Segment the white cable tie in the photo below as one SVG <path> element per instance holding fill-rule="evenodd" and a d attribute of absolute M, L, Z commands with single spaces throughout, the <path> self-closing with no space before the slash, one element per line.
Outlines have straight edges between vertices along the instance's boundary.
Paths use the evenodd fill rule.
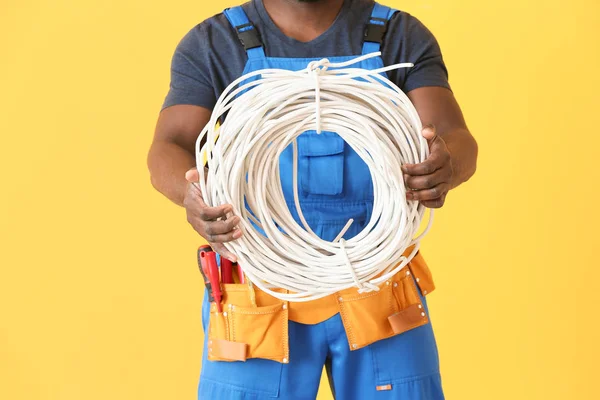
<path fill-rule="evenodd" d="M 361 294 L 363 293 L 367 293 L 380 290 L 380 287 L 370 282 L 364 282 L 362 283 L 363 287 L 357 291 Z"/>
<path fill-rule="evenodd" d="M 347 254 L 345 245 L 346 241 L 343 238 L 338 241 L 340 245 L 338 254 L 342 256 L 346 266 L 347 266 L 349 271 L 356 286 L 359 290 L 363 290 L 364 287 L 359 280 L 353 267 L 349 259 Z"/>
<path fill-rule="evenodd" d="M 363 293 L 375 291 L 379 291 L 381 289 L 377 286 L 369 282 L 360 282 L 352 265 L 346 251 L 346 241 L 342 238 L 339 242 L 340 246 L 340 250 L 338 254 L 342 255 L 346 265 L 351 274 L 353 281 L 354 279 L 355 286 L 359 289 L 358 292 Z"/>
<path fill-rule="evenodd" d="M 321 134 L 321 119 L 320 96 L 320 73 L 318 69 L 313 70 L 313 74 L 315 85 L 315 102 L 316 124 L 316 130 L 317 134 Z"/>
<path fill-rule="evenodd" d="M 320 86 L 320 78 L 321 74 L 325 72 L 330 66 L 330 62 L 326 57 L 318 61 L 313 61 L 308 64 L 307 69 L 309 75 L 313 77 L 315 86 L 315 97 L 316 129 L 317 134 L 322 134 L 321 125 Z"/>
<path fill-rule="evenodd" d="M 350 219 L 334 240 L 333 242 L 339 242 L 342 250 L 342 254 L 346 263 L 349 268 L 355 283 L 359 290 L 357 291 L 360 293 L 375 291 L 379 291 L 380 287 L 369 282 L 361 283 L 358 279 L 347 255 L 346 250 L 345 244 L 346 242 L 343 238 L 343 236 L 352 224 L 354 221 L 354 219 Z"/>

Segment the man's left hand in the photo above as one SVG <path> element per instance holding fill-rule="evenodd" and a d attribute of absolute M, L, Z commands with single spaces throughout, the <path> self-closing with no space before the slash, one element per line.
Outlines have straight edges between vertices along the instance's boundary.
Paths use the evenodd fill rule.
<path fill-rule="evenodd" d="M 429 157 L 423 162 L 418 164 L 406 164 L 402 166 L 402 169 L 407 190 L 407 199 L 410 200 L 420 201 L 424 206 L 431 208 L 439 208 L 443 206 L 448 192 L 452 187 L 452 183 L 454 175 L 451 156 L 448 148 L 444 140 L 436 134 L 435 126 L 425 126 L 422 132 L 423 136 L 427 139 L 429 145 L 430 153 Z"/>

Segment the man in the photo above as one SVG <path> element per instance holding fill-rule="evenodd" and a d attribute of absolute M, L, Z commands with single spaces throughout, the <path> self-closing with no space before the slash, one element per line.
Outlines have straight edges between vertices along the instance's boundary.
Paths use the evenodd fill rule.
<path fill-rule="evenodd" d="M 155 137 L 149 153 L 148 162 L 153 186 L 174 202 L 185 207 L 189 223 L 222 256 L 235 261 L 235 257 L 222 244 L 240 238 L 239 217 L 231 214 L 232 205 L 206 206 L 195 183 L 199 178 L 195 166 L 194 145 L 199 133 L 208 121 L 217 98 L 229 84 L 243 74 L 266 66 L 293 69 L 313 59 L 353 56 L 381 50 L 382 55 L 374 64 L 361 66 L 367 68 L 412 61 L 414 68 L 391 71 L 388 77 L 406 93 L 416 108 L 425 127 L 423 134 L 429 143 L 431 154 L 424 163 L 403 166 L 408 201 L 418 201 L 430 208 L 442 207 L 449 191 L 469 179 L 476 170 L 477 147 L 448 84 L 447 73 L 439 47 L 433 35 L 413 16 L 374 4 L 371 0 L 253 0 L 243 6 L 212 17 L 193 28 L 181 41 L 173 57 L 171 86 L 158 120 Z M 294 311 L 290 303 L 289 332 L 289 357 L 280 362 L 251 357 L 245 362 L 210 361 L 206 343 L 198 398 L 235 399 L 277 397 L 287 399 L 315 398 L 322 367 L 326 366 L 334 394 L 341 399 L 385 399 L 434 400 L 443 399 L 435 342 L 429 322 L 364 346 L 349 345 L 347 320 L 340 316 L 334 300 Z M 315 184 L 302 188 L 302 200 L 306 206 L 309 222 L 324 239 L 331 240 L 351 216 L 358 220 L 346 237 L 353 237 L 368 221 L 372 187 L 353 193 L 353 182 L 368 176 L 360 162 L 352 159 L 354 152 L 346 146 L 340 153 L 333 149 L 322 156 L 308 154 L 305 159 L 316 168 L 310 173 L 327 171 L 328 163 L 341 162 L 343 166 L 338 189 Z M 427 292 L 417 279 L 412 284 L 419 288 L 418 306 L 426 305 L 423 297 Z M 203 322 L 206 330 L 209 310 L 205 296 Z M 331 227 L 323 222 L 331 217 L 339 219 Z M 282 176 L 284 191 L 291 186 Z M 307 134 L 310 140 L 324 140 Z M 348 211 L 340 216 L 340 208 Z"/>

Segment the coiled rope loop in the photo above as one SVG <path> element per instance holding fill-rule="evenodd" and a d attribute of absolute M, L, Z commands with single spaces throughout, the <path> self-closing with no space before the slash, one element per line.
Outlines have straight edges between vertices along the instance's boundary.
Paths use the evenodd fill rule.
<path fill-rule="evenodd" d="M 305 301 L 317 299 L 347 288 L 356 287 L 361 291 L 378 290 L 380 285 L 406 265 L 417 251 L 419 242 L 431 225 L 431 216 L 425 232 L 416 237 L 426 209 L 416 201 L 407 201 L 401 167 L 403 163 L 423 162 L 428 155 L 427 141 L 422 137 L 419 116 L 407 96 L 381 73 L 392 69 L 408 67 L 413 64 L 398 64 L 375 70 L 368 70 L 348 67 L 353 64 L 381 54 L 373 53 L 342 63 L 331 63 L 325 59 L 310 63 L 306 69 L 298 71 L 268 69 L 252 72 L 237 79 L 221 95 L 206 126 L 197 140 L 196 153 L 201 189 L 206 203 L 211 206 L 231 203 L 235 214 L 241 216 L 242 238 L 225 244 L 227 249 L 236 255 L 248 278 L 261 289 L 285 301 Z M 341 238 L 352 223 L 351 219 L 333 242 L 325 241 L 314 233 L 303 216 L 298 195 L 297 169 L 298 161 L 296 137 L 306 130 L 337 132 L 368 165 L 373 183 L 374 199 L 372 214 L 367 226 L 353 238 L 346 240 Z M 290 143 L 293 147 L 293 184 L 295 205 L 302 227 L 294 220 L 284 198 L 279 171 L 279 156 Z M 402 255 L 413 244 L 415 248 L 407 258 Z M 203 166 L 205 157 L 209 168 L 206 178 Z M 220 127 L 216 124 L 227 112 L 227 117 Z M 206 145 L 199 148 L 203 137 Z M 283 294 L 275 288 L 286 289 Z M 250 77 L 256 80 L 245 83 Z"/>

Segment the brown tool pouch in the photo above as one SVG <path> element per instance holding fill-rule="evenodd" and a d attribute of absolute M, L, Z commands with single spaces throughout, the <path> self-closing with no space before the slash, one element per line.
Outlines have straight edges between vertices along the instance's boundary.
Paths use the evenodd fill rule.
<path fill-rule="evenodd" d="M 337 299 L 343 323 L 348 337 L 350 348 L 356 350 L 383 339 L 400 334 L 409 330 L 428 323 L 429 319 L 419 292 L 419 288 L 424 293 L 430 293 L 434 287 L 428 267 L 418 252 L 414 259 L 403 269 L 384 284 L 379 291 L 364 293 L 360 293 L 355 289 L 340 292 Z"/>
<path fill-rule="evenodd" d="M 429 268 L 418 252 L 411 262 L 382 286 L 378 292 L 359 293 L 355 287 L 334 294 L 335 300 L 322 299 L 304 303 L 289 303 L 278 299 L 248 284 L 223 284 L 223 313 L 218 312 L 215 304 L 211 303 L 208 332 L 208 359 L 215 361 L 244 361 L 251 358 L 262 358 L 284 363 L 289 363 L 288 325 L 291 308 L 302 306 L 301 313 L 319 314 L 321 306 L 331 305 L 333 309 L 332 315 L 339 311 L 347 334 L 351 350 L 356 350 L 378 341 L 426 324 L 429 320 L 423 301 L 423 296 L 435 289 Z"/>
<path fill-rule="evenodd" d="M 256 295 L 251 285 L 243 284 L 223 284 L 224 298 L 222 303 L 223 313 L 218 312 L 215 303 L 211 304 L 209 321 L 208 338 L 208 359 L 214 361 L 244 361 L 251 358 L 261 358 L 286 363 L 289 359 L 288 330 L 288 303 L 260 292 Z"/>

